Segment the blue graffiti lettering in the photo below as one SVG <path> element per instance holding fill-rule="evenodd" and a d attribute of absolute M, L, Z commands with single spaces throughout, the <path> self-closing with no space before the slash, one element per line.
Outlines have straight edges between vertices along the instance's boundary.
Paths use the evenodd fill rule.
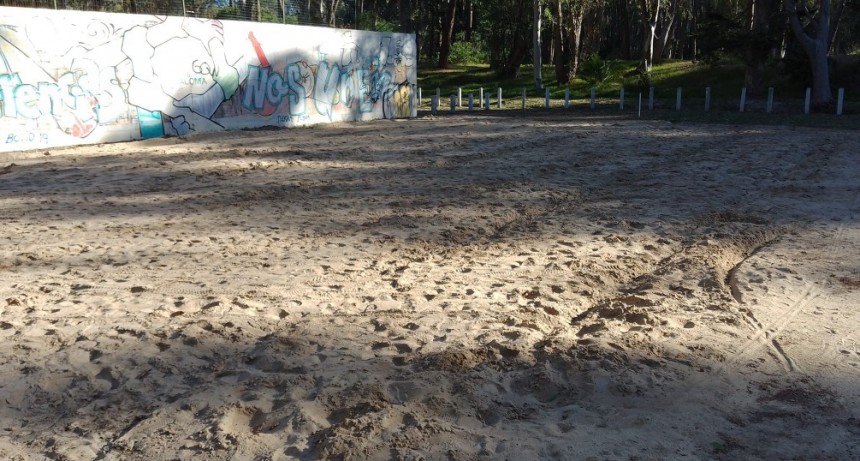
<path fill-rule="evenodd" d="M 299 123 L 304 122 L 310 120 L 310 116 L 306 114 L 302 115 L 294 116 L 285 115 L 281 115 L 277 116 L 277 123 L 286 125 Z"/>
<path fill-rule="evenodd" d="M 265 90 L 269 74 L 268 68 L 264 71 L 260 66 L 249 65 L 249 72 L 245 84 L 242 101 L 242 105 L 248 110 L 257 111 L 262 110 L 265 98 Z"/>
<path fill-rule="evenodd" d="M 286 70 L 287 78 L 287 84 L 289 92 L 289 109 L 291 115 L 303 115 L 306 111 L 306 102 L 307 94 L 303 82 L 304 78 L 298 63 L 288 65 Z"/>
<path fill-rule="evenodd" d="M 372 112 L 374 101 L 372 98 L 370 80 L 372 78 L 369 74 L 369 70 L 365 68 L 361 68 L 357 70 L 357 75 L 356 77 L 358 86 L 359 110 L 362 113 L 367 113 Z"/>
<path fill-rule="evenodd" d="M 242 99 L 242 104 L 246 109 L 254 111 L 262 111 L 267 104 L 271 107 L 278 107 L 289 92 L 288 86 L 284 81 L 284 77 L 280 74 L 276 72 L 272 72 L 270 68 L 250 65 L 248 78 L 247 78 Z"/>
<path fill-rule="evenodd" d="M 386 72 L 378 73 L 379 76 L 375 83 L 374 93 L 376 94 L 378 98 L 385 100 L 388 96 L 389 91 L 391 90 L 392 84 L 392 77 L 390 73 Z"/>
<path fill-rule="evenodd" d="M 27 142 L 31 143 L 36 142 L 43 144 L 47 144 L 49 140 L 49 135 L 46 133 L 27 132 L 29 133 L 9 133 L 6 138 L 6 144 L 10 144 L 17 143 Z"/>
<path fill-rule="evenodd" d="M 14 94 L 15 88 L 22 83 L 19 76 L 16 72 L 15 74 L 6 74 L 0 75 L 0 99 L 3 103 L 3 116 L 10 117 L 17 117 L 17 112 Z"/>
<path fill-rule="evenodd" d="M 93 95 L 76 83 L 76 78 L 73 72 L 68 72 L 59 77 L 58 82 L 40 82 L 36 85 L 22 83 L 18 73 L 0 75 L 0 98 L 3 102 L 2 108 L 4 117 L 14 118 L 19 117 L 30 119 L 36 119 L 45 115 L 57 115 L 66 110 L 71 110 L 78 118 L 85 120 L 93 116 Z"/>
<path fill-rule="evenodd" d="M 288 92 L 288 86 L 285 84 L 284 79 L 280 74 L 272 72 L 266 85 L 266 90 L 265 95 L 269 102 L 276 105 L 280 104 Z"/>
<path fill-rule="evenodd" d="M 339 91 L 340 97 L 340 104 L 346 107 L 351 107 L 355 99 L 356 87 L 356 79 L 353 72 L 342 72 L 340 79 Z"/>
<path fill-rule="evenodd" d="M 37 88 L 32 85 L 24 84 L 15 88 L 13 95 L 15 101 L 15 105 L 18 115 L 25 118 L 34 119 L 38 118 L 40 115 L 38 104 L 39 94 Z"/>
<path fill-rule="evenodd" d="M 44 82 L 39 83 L 38 92 L 40 96 L 39 101 L 39 110 L 41 114 L 53 114 L 62 107 L 62 96 L 59 85 Z"/>
<path fill-rule="evenodd" d="M 314 87 L 314 99 L 317 112 L 321 115 L 328 116 L 331 120 L 333 113 L 332 108 L 337 91 L 339 81 L 341 76 L 340 67 L 336 64 L 332 67 L 328 62 L 322 61 L 319 64 Z"/>

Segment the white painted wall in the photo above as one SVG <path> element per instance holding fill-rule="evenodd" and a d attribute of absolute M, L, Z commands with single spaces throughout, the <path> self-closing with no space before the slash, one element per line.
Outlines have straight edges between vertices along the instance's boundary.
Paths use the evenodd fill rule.
<path fill-rule="evenodd" d="M 416 116 L 417 49 L 414 35 L 273 24 L 171 17 L 0 7 L 0 152 L 116 141 L 265 126 L 291 126 L 332 122 Z"/>

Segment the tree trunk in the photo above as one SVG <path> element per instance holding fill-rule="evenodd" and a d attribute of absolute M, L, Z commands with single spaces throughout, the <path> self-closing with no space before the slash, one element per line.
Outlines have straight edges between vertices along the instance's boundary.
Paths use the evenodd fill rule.
<path fill-rule="evenodd" d="M 331 27 L 337 27 L 337 12 L 340 8 L 342 4 L 342 0 L 334 0 L 330 12 L 330 23 Z"/>
<path fill-rule="evenodd" d="M 702 13 L 702 0 L 693 0 L 691 26 L 691 30 L 693 33 L 691 44 L 691 59 L 694 63 L 698 61 L 698 44 L 697 40 L 698 34 L 698 20 Z"/>
<path fill-rule="evenodd" d="M 662 25 L 655 41 L 655 47 L 653 52 L 653 56 L 654 63 L 660 63 L 666 55 L 667 49 L 670 49 L 669 44 L 670 40 L 674 37 L 676 27 L 679 21 L 676 21 L 679 0 L 672 0 L 670 11 L 664 16 Z"/>
<path fill-rule="evenodd" d="M 659 18 L 660 4 L 661 0 L 657 0 L 652 4 L 647 0 L 639 0 L 642 17 L 646 20 L 643 23 L 643 34 L 644 38 L 642 60 L 641 58 L 640 66 L 645 72 L 651 72 L 654 62 L 654 49 L 657 36 L 657 27 Z"/>
<path fill-rule="evenodd" d="M 631 60 L 633 55 L 632 48 L 630 19 L 631 15 L 630 6 L 627 0 L 619 0 L 620 39 L 621 55 L 626 60 Z"/>
<path fill-rule="evenodd" d="M 467 27 L 465 33 L 465 42 L 472 42 L 472 37 L 474 30 L 474 5 L 472 0 L 468 0 L 468 9 L 467 16 L 468 14 Z"/>
<path fill-rule="evenodd" d="M 841 21 L 846 4 L 850 0 L 841 0 L 836 7 L 834 12 L 832 14 L 830 25 L 831 30 L 830 35 L 828 42 L 828 49 L 832 50 L 833 45 L 838 32 Z M 837 49 L 837 55 L 839 52 Z"/>
<path fill-rule="evenodd" d="M 810 54 L 810 58 L 812 70 L 812 104 L 819 108 L 828 108 L 833 102 L 832 92 L 830 82 L 828 56 L 828 43 L 826 39 L 821 40 L 816 40 L 814 44 L 814 51 Z"/>
<path fill-rule="evenodd" d="M 811 22 L 814 30 L 812 37 L 804 31 L 799 18 L 794 0 L 784 0 L 785 9 L 789 16 L 791 28 L 797 40 L 801 45 L 809 59 L 812 72 L 812 105 L 819 109 L 829 106 L 833 100 L 829 79 L 828 56 L 831 0 L 820 0 L 820 8 L 818 13 Z"/>
<path fill-rule="evenodd" d="M 246 20 L 252 20 L 252 13 L 253 7 L 255 3 L 255 0 L 242 0 L 240 8 L 241 17 Z"/>
<path fill-rule="evenodd" d="M 580 1 L 575 1 L 570 7 L 568 11 L 568 17 L 570 26 L 569 33 L 569 81 L 574 81 L 577 75 L 580 57 L 582 40 L 581 41 L 584 12 L 585 13 L 584 2 Z"/>
<path fill-rule="evenodd" d="M 413 22 L 412 17 L 410 14 L 414 7 L 410 4 L 413 2 L 398 2 L 398 13 L 401 30 L 404 32 L 415 32 L 415 26 Z M 362 3 L 362 12 L 363 10 L 363 1 Z"/>
<path fill-rule="evenodd" d="M 772 12 L 773 0 L 753 0 L 751 6 L 750 37 L 745 46 L 744 54 L 746 63 L 745 84 L 751 95 L 760 95 L 764 94 L 766 87 L 765 77 L 766 73 L 766 64 L 770 51 L 769 41 L 770 25 L 770 19 Z"/>
<path fill-rule="evenodd" d="M 540 0 L 533 0 L 533 56 L 534 78 L 534 85 L 536 90 L 542 89 L 542 65 L 541 32 L 541 15 Z"/>
<path fill-rule="evenodd" d="M 506 61 L 503 69 L 499 76 L 503 78 L 511 78 L 516 77 L 518 71 L 527 54 L 527 49 L 526 41 L 520 37 L 516 37 L 515 42 Z"/>
<path fill-rule="evenodd" d="M 581 3 L 583 19 L 582 28 L 580 38 L 580 57 L 587 56 L 599 52 L 602 39 L 602 18 L 604 17 L 606 2 L 601 0 L 594 2 L 590 2 L 582 0 L 576 0 L 577 3 Z"/>
<path fill-rule="evenodd" d="M 568 64 L 569 60 L 565 58 L 564 35 L 564 18 L 562 4 L 562 0 L 555 0 L 555 18 L 553 31 L 554 53 L 555 60 L 554 60 L 556 80 L 558 84 L 565 84 L 569 82 L 569 68 Z"/>
<path fill-rule="evenodd" d="M 439 15 L 433 15 L 427 20 L 425 39 L 422 44 L 418 43 L 422 48 L 426 48 L 426 55 L 427 59 L 437 61 L 438 57 L 439 45 L 441 41 L 441 20 Z"/>
<path fill-rule="evenodd" d="M 448 68 L 449 62 L 450 49 L 453 37 L 453 32 L 456 20 L 456 14 L 457 0 L 447 0 L 448 4 L 443 27 L 440 46 L 439 59 L 438 68 Z"/>

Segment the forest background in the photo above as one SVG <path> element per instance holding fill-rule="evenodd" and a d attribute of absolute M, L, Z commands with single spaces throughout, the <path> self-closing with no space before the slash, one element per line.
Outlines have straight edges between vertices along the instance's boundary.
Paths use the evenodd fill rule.
<path fill-rule="evenodd" d="M 806 87 L 812 88 L 812 108 L 829 112 L 835 103 L 835 88 L 844 88 L 848 95 L 860 93 L 860 8 L 859 0 L 1 0 L 0 5 L 151 14 L 162 14 L 416 33 L 420 62 L 420 79 L 431 88 L 446 84 L 468 84 L 468 78 L 507 83 L 531 80 L 534 91 L 551 86 L 556 93 L 564 86 L 600 86 L 608 84 L 643 90 L 671 75 L 671 84 L 742 84 L 751 98 L 763 96 L 773 86 L 799 95 Z M 450 68 L 461 72 L 453 79 L 444 77 Z"/>

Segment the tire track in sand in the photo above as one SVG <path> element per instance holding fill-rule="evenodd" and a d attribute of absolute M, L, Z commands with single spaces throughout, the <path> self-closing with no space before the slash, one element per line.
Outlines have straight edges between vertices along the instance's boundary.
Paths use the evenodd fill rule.
<path fill-rule="evenodd" d="M 787 372 L 802 371 L 795 361 L 785 351 L 776 337 L 791 324 L 798 315 L 816 299 L 820 296 L 820 290 L 809 282 L 805 282 L 799 292 L 789 297 L 789 307 L 782 317 L 775 322 L 770 323 L 757 321 L 754 317 L 749 323 L 755 330 L 754 334 L 733 354 L 724 362 L 713 370 L 715 374 L 721 373 L 730 366 L 738 364 L 750 359 L 753 355 L 764 347 L 771 348 L 773 352 L 778 358 Z"/>

